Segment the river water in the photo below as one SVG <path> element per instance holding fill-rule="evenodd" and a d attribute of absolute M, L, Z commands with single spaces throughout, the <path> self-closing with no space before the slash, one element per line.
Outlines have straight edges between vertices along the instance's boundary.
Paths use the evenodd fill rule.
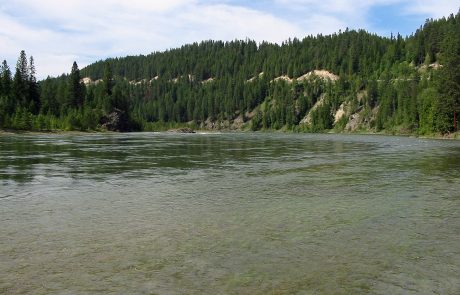
<path fill-rule="evenodd" d="M 283 134 L 270 133 L 201 134 L 134 133 L 128 134 L 44 135 L 0 135 L 0 294 L 460 294 L 460 141 L 443 141 L 381 136 Z"/>

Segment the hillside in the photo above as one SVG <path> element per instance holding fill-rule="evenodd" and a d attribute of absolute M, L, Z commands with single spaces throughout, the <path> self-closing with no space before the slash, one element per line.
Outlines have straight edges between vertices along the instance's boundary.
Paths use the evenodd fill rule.
<path fill-rule="evenodd" d="M 387 39 L 367 32 L 349 30 L 326 36 L 321 35 L 289 40 L 282 44 L 258 43 L 250 40 L 226 42 L 218 41 L 206 41 L 144 56 L 130 56 L 99 61 L 81 70 L 74 64 L 71 75 L 48 79 L 36 83 L 26 75 L 17 74 L 13 79 L 4 64 L 2 71 L 2 87 L 0 91 L 0 126 L 4 128 L 45 130 L 56 129 L 98 130 L 103 129 L 123 131 L 136 130 L 156 130 L 178 126 L 208 129 L 292 130 L 319 132 L 333 129 L 339 132 L 376 131 L 423 134 L 452 132 L 456 127 L 460 96 L 460 14 L 437 20 L 429 20 L 412 35 L 404 38 L 398 34 Z"/>

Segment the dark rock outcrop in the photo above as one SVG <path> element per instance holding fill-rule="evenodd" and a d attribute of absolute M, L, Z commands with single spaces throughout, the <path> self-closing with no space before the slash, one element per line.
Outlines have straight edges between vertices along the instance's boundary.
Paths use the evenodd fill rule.
<path fill-rule="evenodd" d="M 183 128 L 173 129 L 168 130 L 168 132 L 179 133 L 196 133 L 193 129 L 189 128 L 185 127 L 187 128 Z"/>
<path fill-rule="evenodd" d="M 102 128 L 105 129 L 109 131 L 116 131 L 120 132 L 131 131 L 130 121 L 129 118 L 128 114 L 124 111 L 118 109 L 114 109 L 112 112 L 102 118 L 100 123 Z"/>

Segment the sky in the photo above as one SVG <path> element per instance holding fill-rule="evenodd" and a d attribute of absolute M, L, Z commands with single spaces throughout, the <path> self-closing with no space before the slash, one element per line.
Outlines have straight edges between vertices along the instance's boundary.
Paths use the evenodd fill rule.
<path fill-rule="evenodd" d="M 460 0 L 371 0 L 365 1 L 343 0 L 254 0 L 250 1 L 234 0 L 42 0 L 0 0 L 0 60 L 6 59 L 13 73 L 20 51 L 25 50 L 28 56 L 33 55 L 39 79 L 70 72 L 73 61 L 77 62 L 80 68 L 99 60 L 114 57 L 143 54 L 175 48 L 189 43 L 212 39 L 221 40 L 250 39 L 260 41 L 280 42 L 296 37 L 300 39 L 307 35 L 328 34 L 347 29 L 364 29 L 370 32 L 385 36 L 400 33 L 404 36 L 412 34 L 428 18 L 438 18 L 459 12 Z"/>

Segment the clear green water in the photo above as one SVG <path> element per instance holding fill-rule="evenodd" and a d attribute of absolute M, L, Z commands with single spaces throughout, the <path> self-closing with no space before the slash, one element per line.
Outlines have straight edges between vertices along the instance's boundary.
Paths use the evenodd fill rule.
<path fill-rule="evenodd" d="M 189 135 L 140 133 L 138 134 L 0 136 L 0 294 L 460 294 L 460 142 L 373 136 L 259 134 L 197 134 Z"/>

